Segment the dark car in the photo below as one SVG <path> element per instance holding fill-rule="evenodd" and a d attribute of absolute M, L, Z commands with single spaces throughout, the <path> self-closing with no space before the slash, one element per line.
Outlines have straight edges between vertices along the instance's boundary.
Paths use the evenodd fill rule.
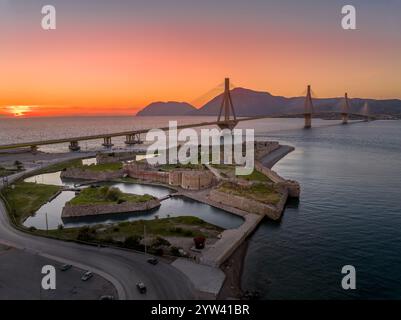
<path fill-rule="evenodd" d="M 138 289 L 141 294 L 145 294 L 147 290 L 147 289 L 144 283 L 142 282 L 138 282 L 140 283 L 136 283 L 138 284 L 136 285 Z"/>
<path fill-rule="evenodd" d="M 158 259 L 156 258 L 150 258 L 146 261 L 149 263 L 153 265 L 157 265 L 158 263 Z"/>
<path fill-rule="evenodd" d="M 68 264 L 65 264 L 61 266 L 60 269 L 62 271 L 66 271 L 72 268 L 72 265 Z"/>

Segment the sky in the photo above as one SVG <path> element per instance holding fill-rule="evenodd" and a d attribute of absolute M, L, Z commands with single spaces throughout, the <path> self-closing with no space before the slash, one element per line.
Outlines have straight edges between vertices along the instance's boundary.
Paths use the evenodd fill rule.
<path fill-rule="evenodd" d="M 202 104 L 197 99 L 228 77 L 238 86 L 288 96 L 301 96 L 310 83 L 317 97 L 338 97 L 348 90 L 350 97 L 377 98 L 401 98 L 401 0 L 351 0 L 347 1 L 329 0 L 201 0 L 108 0 L 0 0 L 0 116 L 43 116 L 113 114 L 132 114 L 153 101 L 198 101 L 197 108 Z M 357 30 L 342 30 L 341 25 L 341 7 L 346 4 L 355 5 L 357 13 Z M 57 29 L 44 31 L 41 27 L 41 7 L 48 4 L 54 5 L 57 13 Z"/>

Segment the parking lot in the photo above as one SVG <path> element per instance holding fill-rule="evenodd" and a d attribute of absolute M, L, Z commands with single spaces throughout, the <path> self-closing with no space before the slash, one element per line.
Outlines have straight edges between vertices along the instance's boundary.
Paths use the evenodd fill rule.
<path fill-rule="evenodd" d="M 116 291 L 111 283 L 96 274 L 87 281 L 82 281 L 81 277 L 86 271 L 73 267 L 66 271 L 60 271 L 62 264 L 45 258 L 33 253 L 17 249 L 0 244 L 0 300 L 12 299 L 25 300 L 37 300 L 41 299 L 46 300 L 96 300 L 105 295 L 110 296 L 117 297 Z M 44 265 L 53 265 L 56 269 L 56 290 L 43 290 L 41 286 L 42 277 L 41 270 Z"/>

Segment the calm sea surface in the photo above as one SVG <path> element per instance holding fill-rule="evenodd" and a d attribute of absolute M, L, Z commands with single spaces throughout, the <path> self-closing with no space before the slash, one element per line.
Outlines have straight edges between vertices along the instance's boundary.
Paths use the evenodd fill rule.
<path fill-rule="evenodd" d="M 315 120 L 313 130 L 302 130 L 302 119 L 276 119 L 241 123 L 240 128 L 255 128 L 258 138 L 275 140 L 295 146 L 296 150 L 278 163 L 274 168 L 284 177 L 297 180 L 301 183 L 302 193 L 299 203 L 289 203 L 281 222 L 264 221 L 252 236 L 245 262 L 242 282 L 244 289 L 258 290 L 263 298 L 272 299 L 401 298 L 401 121 L 381 121 L 354 124 L 347 126 L 336 125 L 338 121 Z M 0 138 L 3 144 L 8 143 L 109 132 L 123 131 L 136 128 L 159 127 L 168 124 L 168 118 L 130 118 L 116 117 L 112 118 L 9 119 L 0 119 Z M 341 289 L 341 268 L 345 265 L 354 265 L 357 272 L 357 290 L 350 292 Z M 178 118 L 179 124 L 214 120 L 207 117 Z M 101 147 L 99 140 L 81 144 L 83 148 L 93 149 Z M 67 151 L 67 145 L 45 147 L 43 151 Z M 115 140 L 116 147 L 123 147 L 123 140 Z"/>

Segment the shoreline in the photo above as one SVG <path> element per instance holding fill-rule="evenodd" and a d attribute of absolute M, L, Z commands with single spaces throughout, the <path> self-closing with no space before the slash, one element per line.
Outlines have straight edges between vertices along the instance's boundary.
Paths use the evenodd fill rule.
<path fill-rule="evenodd" d="M 244 291 L 242 287 L 242 277 L 244 268 L 244 264 L 247 253 L 250 240 L 252 234 L 250 234 L 230 257 L 228 257 L 224 263 L 219 267 L 226 274 L 226 278 L 216 300 L 239 299 L 243 299 Z M 260 160 L 262 164 L 270 169 L 288 154 L 295 150 L 295 148 L 287 145 L 280 145 L 280 147 L 269 154 L 261 158 Z"/>
<path fill-rule="evenodd" d="M 226 278 L 217 296 L 217 300 L 228 299 L 239 299 L 243 297 L 242 282 L 242 275 L 250 237 L 253 231 L 221 265 L 220 268 L 226 276 Z M 277 149 L 260 159 L 264 166 L 270 169 L 279 161 L 296 148 L 284 145 L 280 145 Z M 66 158 L 83 158 L 86 156 L 80 157 L 78 153 L 73 156 L 65 154 L 62 156 L 47 162 L 46 164 L 42 163 L 40 169 L 55 163 L 66 161 Z M 13 176 L 14 180 L 26 175 L 31 174 L 39 169 L 37 166 L 29 169 L 23 174 Z"/>

